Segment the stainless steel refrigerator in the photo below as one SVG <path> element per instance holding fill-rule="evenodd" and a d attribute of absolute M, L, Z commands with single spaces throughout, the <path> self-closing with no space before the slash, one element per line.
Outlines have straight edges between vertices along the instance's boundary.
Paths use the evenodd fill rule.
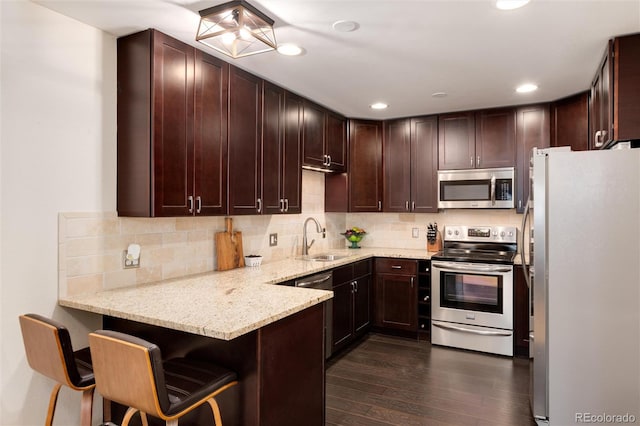
<path fill-rule="evenodd" d="M 531 288 L 533 315 L 532 340 L 532 411 L 538 424 L 563 425 L 590 423 L 623 423 L 640 424 L 640 149 L 572 152 L 566 150 L 535 150 L 532 157 L 533 255 L 533 277 Z"/>

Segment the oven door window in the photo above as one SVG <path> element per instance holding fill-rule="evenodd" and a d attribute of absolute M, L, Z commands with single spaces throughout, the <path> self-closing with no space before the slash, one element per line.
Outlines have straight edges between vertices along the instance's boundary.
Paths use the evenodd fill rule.
<path fill-rule="evenodd" d="M 450 272 L 441 272 L 441 297 L 440 306 L 449 308 L 503 314 L 503 277 L 500 275 L 491 275 L 469 274 Z"/>

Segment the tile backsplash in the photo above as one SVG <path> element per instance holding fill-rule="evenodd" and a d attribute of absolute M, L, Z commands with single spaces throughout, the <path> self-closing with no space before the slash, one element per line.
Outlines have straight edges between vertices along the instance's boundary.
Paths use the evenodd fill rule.
<path fill-rule="evenodd" d="M 64 296 L 141 284 L 188 275 L 216 270 L 214 239 L 216 232 L 224 231 L 224 217 L 132 218 L 118 217 L 116 212 L 78 213 L 59 213 L 59 295 Z M 340 234 L 348 227 L 357 226 L 365 229 L 368 233 L 359 245 L 373 247 L 412 248 L 419 249 L 426 248 L 426 228 L 429 222 L 437 222 L 440 227 L 450 224 L 489 225 L 508 225 L 520 227 L 521 216 L 513 210 L 504 211 L 480 210 L 449 210 L 434 214 L 386 213 L 324 213 L 324 174 L 304 170 L 302 184 L 302 215 L 233 216 L 235 230 L 242 231 L 244 254 L 261 254 L 265 263 L 301 255 L 302 227 L 306 217 L 315 217 L 327 230 L 327 238 L 323 239 L 316 232 L 313 223 L 308 226 L 309 239 L 316 239 L 312 252 L 318 253 L 331 249 L 344 248 L 349 244 Z M 123 253 L 131 242 L 141 245 L 140 268 L 123 269 Z M 269 247 L 270 233 L 278 233 L 278 246 Z M 418 228 L 419 238 L 412 238 L 412 228 Z"/>

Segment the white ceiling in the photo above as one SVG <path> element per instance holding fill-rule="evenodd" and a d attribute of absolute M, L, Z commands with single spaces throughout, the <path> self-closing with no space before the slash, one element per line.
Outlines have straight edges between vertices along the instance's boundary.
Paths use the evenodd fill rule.
<path fill-rule="evenodd" d="M 217 53 L 194 40 L 199 18 L 198 11 L 225 2 L 218 0 L 36 0 L 42 5 L 117 36 L 149 28 L 155 28 L 350 117 L 380 119 L 555 100 L 588 89 L 609 37 L 640 31 L 640 0 L 533 0 L 521 10 L 498 11 L 489 0 L 248 0 L 252 4 L 275 20 L 275 30 L 278 43 L 296 43 L 305 49 L 304 56 L 286 57 L 274 52 L 233 60 Z M 360 24 L 358 31 L 347 33 L 334 32 L 331 25 L 338 20 L 353 20 Z M 515 93 L 514 88 L 525 81 L 539 84 L 538 92 L 525 95 Z M 386 111 L 373 111 L 368 106 L 377 100 L 390 104 Z M 445 92 L 449 95 L 441 99 L 432 97 L 433 92 Z"/>

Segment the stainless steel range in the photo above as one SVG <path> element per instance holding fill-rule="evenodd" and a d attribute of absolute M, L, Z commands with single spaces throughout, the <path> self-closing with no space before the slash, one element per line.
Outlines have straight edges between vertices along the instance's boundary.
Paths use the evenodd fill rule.
<path fill-rule="evenodd" d="M 443 250 L 432 256 L 432 323 L 431 338 L 433 344 L 473 350 L 509 356 L 513 356 L 513 263 L 517 250 L 518 231 L 516 227 L 468 226 L 446 226 L 443 231 L 444 239 Z"/>

